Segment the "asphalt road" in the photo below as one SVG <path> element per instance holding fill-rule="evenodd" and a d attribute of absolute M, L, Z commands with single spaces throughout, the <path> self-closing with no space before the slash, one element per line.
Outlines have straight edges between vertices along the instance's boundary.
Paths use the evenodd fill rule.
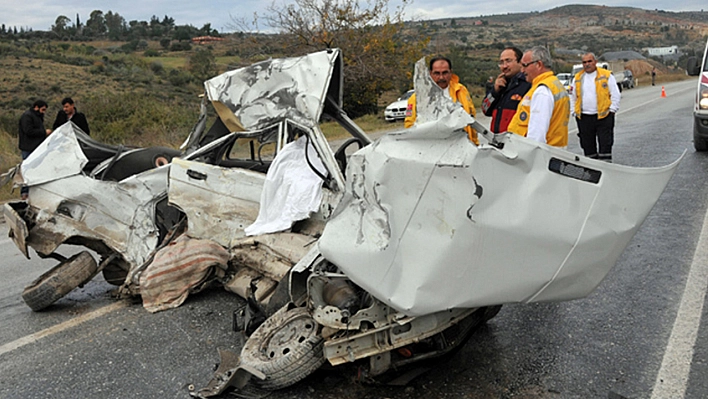
<path fill-rule="evenodd" d="M 615 163 L 646 167 L 670 164 L 688 150 L 662 197 L 605 281 L 586 299 L 560 303 L 505 305 L 497 317 L 476 332 L 469 342 L 445 363 L 435 366 L 404 388 L 357 383 L 355 370 L 320 371 L 291 388 L 271 394 L 269 398 L 581 398 L 704 398 L 708 393 L 708 326 L 703 305 L 708 264 L 707 245 L 702 245 L 708 194 L 708 154 L 693 152 L 691 137 L 695 80 L 666 84 L 667 98 L 661 98 L 661 87 L 641 87 L 623 92 L 622 108 L 617 118 L 614 154 Z M 236 297 L 218 288 L 190 297 L 181 308 L 150 315 L 137 303 L 115 300 L 109 295 L 112 287 L 98 277 L 45 311 L 36 314 L 24 305 L 20 296 L 22 288 L 54 264 L 54 260 L 25 259 L 8 239 L 1 238 L 0 251 L 0 398 L 187 398 L 190 385 L 205 385 L 217 360 L 217 347 L 239 351 L 241 336 L 231 330 L 231 314 L 242 302 Z M 574 132 L 568 150 L 580 154 Z"/>

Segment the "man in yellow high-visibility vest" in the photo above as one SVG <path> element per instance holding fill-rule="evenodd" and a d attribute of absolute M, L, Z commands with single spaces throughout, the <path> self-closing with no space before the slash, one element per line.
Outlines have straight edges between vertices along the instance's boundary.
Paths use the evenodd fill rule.
<path fill-rule="evenodd" d="M 621 97 L 617 83 L 611 72 L 606 69 L 597 67 L 597 59 L 593 53 L 587 53 L 582 56 L 583 69 L 574 76 L 574 88 L 571 98 L 571 108 L 578 127 L 580 143 L 585 156 L 602 160 L 612 163 L 612 149 L 614 138 L 615 113 L 618 111 Z"/>

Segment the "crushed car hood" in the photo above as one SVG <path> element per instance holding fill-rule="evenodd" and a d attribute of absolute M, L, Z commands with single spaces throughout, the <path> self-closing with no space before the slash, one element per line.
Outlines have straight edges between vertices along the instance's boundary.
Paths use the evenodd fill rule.
<path fill-rule="evenodd" d="M 246 67 L 224 73 L 205 82 L 206 94 L 225 124 L 231 131 L 256 130 L 271 125 L 278 120 L 289 119 L 306 126 L 311 126 L 318 121 L 324 106 L 323 102 L 330 90 L 329 96 L 341 103 L 341 84 L 330 85 L 333 74 L 339 73 L 341 61 L 339 50 L 333 49 L 315 53 L 300 57 L 268 60 Z"/>
<path fill-rule="evenodd" d="M 453 308 L 465 308 L 516 302 L 561 301 L 583 297 L 591 293 L 608 273 L 663 191 L 679 162 L 660 168 L 635 168 L 593 160 L 512 134 L 502 136 L 503 148 L 486 144 L 478 147 L 469 142 L 462 129 L 472 117 L 441 112 L 441 104 L 423 66 L 417 69 L 418 114 L 428 117 L 410 129 L 389 134 L 352 155 L 348 165 L 345 195 L 325 229 L 319 243 L 321 253 L 362 288 L 399 311 L 411 315 L 422 315 Z"/>

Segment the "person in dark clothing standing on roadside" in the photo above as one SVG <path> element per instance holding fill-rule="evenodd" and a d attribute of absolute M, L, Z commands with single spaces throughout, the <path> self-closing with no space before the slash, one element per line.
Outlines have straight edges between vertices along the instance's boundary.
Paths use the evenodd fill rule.
<path fill-rule="evenodd" d="M 69 97 L 65 97 L 61 103 L 63 108 L 58 112 L 53 125 L 53 130 L 64 124 L 70 120 L 82 130 L 85 134 L 90 135 L 90 129 L 86 118 L 84 114 L 76 110 L 74 100 Z"/>
<path fill-rule="evenodd" d="M 44 140 L 52 131 L 44 128 L 44 117 L 48 104 L 43 100 L 36 100 L 31 108 L 23 113 L 20 119 L 18 136 L 22 159 L 26 159 Z M 22 200 L 26 200 L 28 195 L 28 187 L 24 186 L 21 189 Z"/>
<path fill-rule="evenodd" d="M 527 82 L 525 77 L 521 70 L 521 66 L 520 61 L 523 55 L 522 51 L 515 47 L 507 47 L 501 52 L 499 66 L 501 72 L 497 77 L 491 89 L 487 91 L 486 96 L 482 103 L 482 110 L 484 115 L 492 117 L 490 130 L 495 133 L 499 133 L 507 131 L 508 125 L 516 112 L 519 103 L 531 87 L 531 83 Z"/>

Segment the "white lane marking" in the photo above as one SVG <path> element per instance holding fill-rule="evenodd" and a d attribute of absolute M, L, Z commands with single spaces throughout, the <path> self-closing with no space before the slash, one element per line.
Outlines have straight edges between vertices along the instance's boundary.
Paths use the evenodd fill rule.
<path fill-rule="evenodd" d="M 620 108 L 617 114 L 622 114 L 640 108 L 644 107 L 648 104 L 658 101 L 665 100 L 661 97 L 655 97 L 654 99 L 648 100 L 640 104 L 630 108 L 624 109 Z M 667 93 L 667 98 L 673 96 L 680 94 L 687 91 L 692 91 L 696 90 L 695 82 L 693 82 L 694 85 L 690 87 L 679 89 L 675 92 L 672 92 L 670 96 Z"/>
<path fill-rule="evenodd" d="M 698 241 L 677 315 L 652 392 L 651 399 L 683 398 L 687 387 L 696 340 L 701 318 L 708 282 L 708 211 L 703 221 L 703 227 Z"/>
<path fill-rule="evenodd" d="M 32 334 L 20 338 L 6 344 L 0 346 L 0 356 L 6 353 L 10 352 L 28 344 L 33 343 L 45 337 L 58 333 L 114 311 L 126 307 L 130 305 L 130 301 L 125 300 L 101 308 L 89 313 L 80 316 Z"/>

